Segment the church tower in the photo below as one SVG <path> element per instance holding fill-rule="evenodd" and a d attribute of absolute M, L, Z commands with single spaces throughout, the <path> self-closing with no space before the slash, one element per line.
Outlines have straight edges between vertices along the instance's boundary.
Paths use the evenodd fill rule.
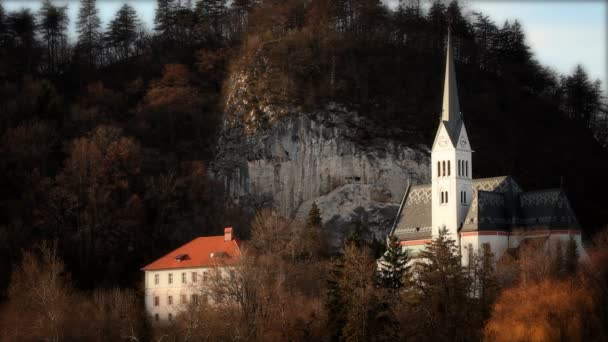
<path fill-rule="evenodd" d="M 440 229 L 445 227 L 454 240 L 458 241 L 458 232 L 463 223 L 473 196 L 472 187 L 472 152 L 460 110 L 454 66 L 451 37 L 448 31 L 443 101 L 441 117 L 432 149 L 431 159 L 432 183 L 432 234 L 433 238 L 437 236 Z"/>

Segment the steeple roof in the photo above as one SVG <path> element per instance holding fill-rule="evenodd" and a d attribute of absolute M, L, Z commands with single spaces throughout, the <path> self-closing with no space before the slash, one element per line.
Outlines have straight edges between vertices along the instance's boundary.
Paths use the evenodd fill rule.
<path fill-rule="evenodd" d="M 445 126 L 452 142 L 455 147 L 463 124 L 460 109 L 453 56 L 451 34 L 448 29 L 447 49 L 446 54 L 446 62 L 443 99 L 441 121 Z"/>

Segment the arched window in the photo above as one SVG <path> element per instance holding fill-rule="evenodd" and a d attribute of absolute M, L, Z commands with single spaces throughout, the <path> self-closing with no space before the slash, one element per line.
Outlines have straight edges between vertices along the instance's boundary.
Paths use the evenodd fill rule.
<path fill-rule="evenodd" d="M 449 159 L 447 162 L 447 175 L 450 176 L 451 170 L 451 164 Z"/>

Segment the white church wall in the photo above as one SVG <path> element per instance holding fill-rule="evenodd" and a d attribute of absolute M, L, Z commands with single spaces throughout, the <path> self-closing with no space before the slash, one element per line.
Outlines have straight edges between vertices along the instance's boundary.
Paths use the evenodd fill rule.
<path fill-rule="evenodd" d="M 469 254 L 471 249 L 475 253 L 480 253 L 483 244 L 486 243 L 490 244 L 491 250 L 494 254 L 495 260 L 498 260 L 508 248 L 508 235 L 504 232 L 488 232 L 488 235 L 480 235 L 476 232 L 469 233 L 471 234 L 461 236 L 461 252 L 463 265 L 468 265 Z"/>

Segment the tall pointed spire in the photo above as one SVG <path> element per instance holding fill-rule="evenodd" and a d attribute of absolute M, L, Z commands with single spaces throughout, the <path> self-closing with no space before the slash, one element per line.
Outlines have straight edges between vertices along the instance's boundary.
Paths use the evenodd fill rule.
<path fill-rule="evenodd" d="M 448 29 L 447 49 L 446 58 L 446 64 L 444 86 L 442 113 L 441 120 L 448 122 L 448 126 L 456 128 L 461 120 L 460 110 L 454 65 L 450 30 Z"/>

